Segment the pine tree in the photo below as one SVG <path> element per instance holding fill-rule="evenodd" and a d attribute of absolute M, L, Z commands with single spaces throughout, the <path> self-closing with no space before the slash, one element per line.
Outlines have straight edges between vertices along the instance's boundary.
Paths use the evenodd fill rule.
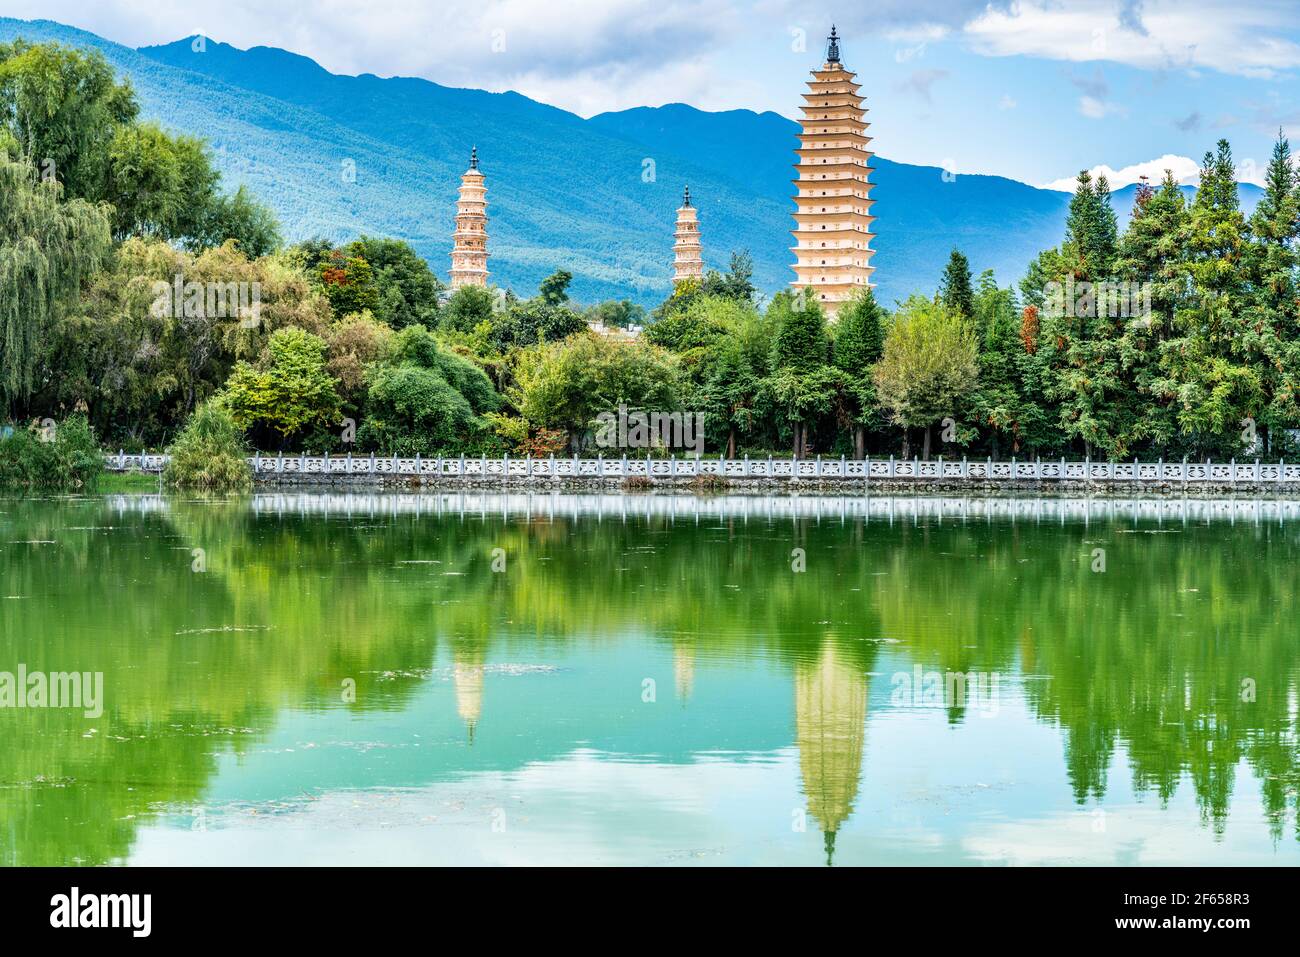
<path fill-rule="evenodd" d="M 806 455 L 810 451 L 809 422 L 816 416 L 829 411 L 838 379 L 836 371 L 829 363 L 829 340 L 824 313 L 816 299 L 807 289 L 797 294 L 787 292 L 779 293 L 769 307 L 769 319 L 774 319 L 776 326 L 771 373 L 766 384 L 766 393 L 774 405 L 782 410 L 792 429 L 792 449 L 796 456 Z"/>
<path fill-rule="evenodd" d="M 960 251 L 954 248 L 944 272 L 939 291 L 939 299 L 946 305 L 968 319 L 975 319 L 975 306 L 971 272 L 968 260 Z"/>
<path fill-rule="evenodd" d="M 979 387 L 972 399 L 978 424 L 989 430 L 990 450 L 994 456 L 1001 454 L 1004 440 L 1013 453 L 1019 451 L 1020 430 L 1024 401 L 1016 356 L 1024 349 L 1020 336 L 1021 320 L 1017 314 L 1015 296 L 1011 289 L 999 289 L 991 269 L 981 275 L 975 303 L 978 343 Z"/>
<path fill-rule="evenodd" d="M 1300 172 L 1295 167 L 1289 142 L 1280 130 L 1265 177 L 1265 192 L 1249 222 L 1250 239 L 1248 276 L 1252 286 L 1245 325 L 1260 338 L 1260 349 L 1266 358 L 1262 367 L 1266 405 L 1261 417 L 1261 434 L 1269 454 L 1292 454 L 1281 439 L 1286 430 L 1300 426 L 1300 293 L 1297 289 L 1297 270 L 1300 265 L 1296 242 L 1300 235 Z"/>
<path fill-rule="evenodd" d="M 1077 279 L 1097 281 L 1106 278 L 1111 274 L 1117 243 L 1117 219 L 1111 204 L 1110 190 L 1106 177 L 1101 176 L 1094 182 L 1088 171 L 1081 171 L 1077 178 L 1078 186 L 1069 206 L 1066 242 L 1070 263 Z"/>
<path fill-rule="evenodd" d="M 1135 291 L 1143 308 L 1126 322 L 1121 345 L 1121 368 L 1133 391 L 1130 400 L 1134 408 L 1120 442 L 1125 451 L 1144 443 L 1154 449 L 1168 450 L 1178 437 L 1177 410 L 1173 402 L 1174 396 L 1162 372 L 1162 352 L 1174 333 L 1174 319 L 1185 298 L 1185 275 L 1187 211 L 1185 199 L 1171 172 L 1167 170 L 1158 190 L 1144 183 L 1136 196 L 1132 219 L 1120 243 L 1115 274 Z"/>
<path fill-rule="evenodd" d="M 870 289 L 862 289 L 840 311 L 834 328 L 833 359 L 835 367 L 840 370 L 848 416 L 853 425 L 855 458 L 861 459 L 865 456 L 866 430 L 883 424 L 871 375 L 872 368 L 882 355 L 885 335 L 884 324 L 885 315 Z"/>

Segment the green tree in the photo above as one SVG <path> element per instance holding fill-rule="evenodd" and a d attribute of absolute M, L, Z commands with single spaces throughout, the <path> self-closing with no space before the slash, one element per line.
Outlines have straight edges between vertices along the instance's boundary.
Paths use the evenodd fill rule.
<path fill-rule="evenodd" d="M 280 247 L 281 241 L 280 227 L 273 212 L 257 200 L 241 185 L 233 195 L 217 195 L 201 213 L 185 245 L 193 252 L 219 246 L 232 239 L 249 258 L 256 259 L 270 254 Z"/>
<path fill-rule="evenodd" d="M 568 302 L 569 299 L 567 289 L 573 278 L 572 273 L 562 270 L 558 270 L 544 279 L 539 287 L 539 297 L 546 306 L 556 307 Z"/>
<path fill-rule="evenodd" d="M 1111 274 L 1118 238 L 1117 218 L 1111 205 L 1111 196 L 1107 178 L 1103 175 L 1094 180 L 1086 170 L 1078 174 L 1076 190 L 1069 207 L 1066 225 L 1066 247 L 1069 251 L 1068 259 L 1078 278 L 1090 280 L 1104 279 Z"/>
<path fill-rule="evenodd" d="M 35 170 L 26 162 L 12 160 L 0 151 L 0 405 L 20 412 L 36 386 L 37 369 L 50 348 L 51 332 L 55 324 L 77 300 L 82 281 L 99 267 L 110 250 L 110 229 L 106 210 L 81 200 L 63 201 L 58 182 L 38 180 Z"/>
<path fill-rule="evenodd" d="M 494 312 L 494 297 L 492 291 L 484 287 L 465 285 L 453 292 L 440 316 L 439 323 L 441 328 L 462 333 L 471 333 L 482 323 L 492 323 Z"/>
<path fill-rule="evenodd" d="M 197 235 L 216 198 L 218 175 L 212 166 L 204 142 L 192 137 L 168 135 L 155 123 L 125 125 L 118 129 L 109 148 L 104 198 L 114 206 L 113 230 L 118 239 L 131 235 L 153 236 L 174 241 Z"/>
<path fill-rule="evenodd" d="M 751 441 L 762 431 L 768 411 L 765 404 L 765 383 L 771 372 L 771 322 L 745 300 L 709 297 L 698 301 L 690 311 L 708 312 L 707 322 L 718 334 L 707 349 L 682 357 L 693 365 L 685 370 L 688 378 L 700 380 L 698 386 L 689 395 L 685 403 L 704 412 L 709 429 L 726 449 L 728 458 L 735 458 L 741 438 Z"/>
<path fill-rule="evenodd" d="M 967 258 L 958 250 L 954 248 L 951 253 L 940 284 L 939 299 L 950 308 L 969 319 L 975 319 L 975 305 L 971 271 Z"/>
<path fill-rule="evenodd" d="M 380 299 L 371 264 L 362 256 L 349 254 L 342 250 L 334 250 L 318 265 L 318 277 L 336 316 L 340 317 L 369 310 L 373 313 L 378 308 Z"/>
<path fill-rule="evenodd" d="M 495 417 L 500 432 L 520 439 L 541 429 L 564 430 L 574 451 L 583 447 L 600 413 L 617 413 L 621 404 L 630 410 L 671 412 L 680 408 L 681 385 L 677 363 L 670 353 L 644 342 L 619 343 L 602 336 L 586 333 L 562 342 L 542 345 L 521 351 L 517 356 L 513 387 L 508 396 L 521 422 L 512 421 L 509 417 Z"/>
<path fill-rule="evenodd" d="M 73 50 L 54 44 L 32 44 L 22 39 L 0 46 L 0 126 L 9 130 L 24 157 L 46 178 L 56 178 L 68 199 L 105 200 L 110 148 L 119 130 L 135 121 L 139 107 L 129 83 L 117 83 L 112 70 L 100 52 Z"/>
<path fill-rule="evenodd" d="M 977 422 L 987 432 L 991 454 L 998 456 L 1005 445 L 1014 453 L 1020 451 L 1027 406 L 1031 402 L 1024 387 L 1019 360 L 1025 349 L 1021 334 L 1022 317 L 1019 313 L 1012 288 L 1002 289 L 997 286 L 992 269 L 981 274 L 978 291 L 974 300 L 974 326 L 978 340 L 979 388 L 973 393 L 971 406 Z"/>
<path fill-rule="evenodd" d="M 292 438 L 320 441 L 341 420 L 340 400 L 335 384 L 326 367 L 327 344 L 321 338 L 296 327 L 288 327 L 276 331 L 270 338 L 266 352 L 256 365 L 245 362 L 237 363 L 222 395 L 222 401 L 238 426 L 260 437 L 275 434 L 279 448 Z"/>
<path fill-rule="evenodd" d="M 1169 170 L 1158 188 L 1139 186 L 1130 223 L 1120 242 L 1116 266 L 1117 278 L 1143 287 L 1142 300 L 1150 304 L 1126 323 L 1121 343 L 1121 373 L 1131 393 L 1133 412 L 1117 443 L 1121 455 L 1140 445 L 1167 452 L 1177 447 L 1179 437 L 1178 410 L 1164 372 L 1165 354 L 1174 335 L 1176 316 L 1185 303 L 1187 282 L 1185 273 L 1187 214 L 1185 198 Z"/>
<path fill-rule="evenodd" d="M 766 383 L 768 399 L 779 409 L 791 428 L 793 454 L 805 457 L 811 451 L 810 422 L 829 411 L 837 389 L 839 375 L 830 363 L 829 337 L 824 313 L 809 289 L 796 294 L 786 291 L 777 294 L 769 307 L 768 315 L 775 328 L 771 372 Z"/>
<path fill-rule="evenodd" d="M 1235 166 L 1228 141 L 1220 140 L 1215 151 L 1205 153 L 1199 187 L 1191 207 L 1187 229 L 1185 273 L 1190 288 L 1186 305 L 1177 312 L 1173 334 L 1163 350 L 1165 377 L 1160 386 L 1173 394 L 1181 431 L 1190 438 L 1194 452 L 1228 457 L 1245 449 L 1248 422 L 1256 421 L 1263 409 L 1264 385 L 1261 370 L 1264 342 L 1247 323 L 1248 315 L 1243 307 L 1248 288 L 1243 267 L 1249 250 L 1245 219 L 1239 207 Z"/>
<path fill-rule="evenodd" d="M 501 401 L 486 374 L 474 364 L 441 348 L 424 326 L 412 325 L 400 331 L 393 340 L 387 356 L 370 367 L 365 405 L 367 414 L 356 436 L 361 448 L 390 454 L 413 455 L 495 448 L 486 414 L 498 411 Z"/>
<path fill-rule="evenodd" d="M 625 329 L 641 325 L 645 320 L 645 308 L 626 299 L 621 300 L 608 300 L 591 307 L 586 312 L 587 321 L 598 323 L 607 327 Z"/>
<path fill-rule="evenodd" d="M 883 355 L 886 315 L 868 287 L 858 292 L 840 309 L 834 328 L 833 361 L 841 376 L 847 414 L 853 426 L 855 459 L 863 459 L 866 453 L 866 432 L 883 424 L 871 370 Z"/>
<path fill-rule="evenodd" d="M 1260 422 L 1264 448 L 1272 455 L 1295 456 L 1294 444 L 1281 438 L 1300 425 L 1300 292 L 1297 281 L 1300 259 L 1296 244 L 1300 239 L 1300 175 L 1288 141 L 1280 130 L 1265 176 L 1265 191 L 1249 221 L 1248 274 L 1251 290 L 1246 308 L 1245 324 L 1248 334 L 1258 337 L 1265 406 Z"/>
<path fill-rule="evenodd" d="M 883 355 L 873 374 L 881 403 L 888 411 L 892 422 L 904 429 L 903 457 L 909 454 L 908 429 L 924 428 L 923 457 L 930 457 L 932 425 L 946 417 L 957 418 L 964 398 L 977 389 L 979 383 L 976 339 L 969 321 L 945 304 L 914 296 L 905 302 L 893 318 L 887 331 Z"/>
<path fill-rule="evenodd" d="M 427 263 L 406 241 L 363 236 L 348 246 L 350 255 L 361 257 L 371 266 L 378 300 L 374 310 L 376 318 L 395 329 L 401 329 L 409 325 L 419 325 L 432 330 L 438 323 L 438 299 L 444 288 Z"/>
<path fill-rule="evenodd" d="M 753 260 L 747 249 L 731 252 L 728 271 L 724 274 L 711 269 L 705 276 L 701 287 L 704 295 L 718 297 L 746 303 L 752 303 L 757 291 L 752 281 L 753 271 Z"/>

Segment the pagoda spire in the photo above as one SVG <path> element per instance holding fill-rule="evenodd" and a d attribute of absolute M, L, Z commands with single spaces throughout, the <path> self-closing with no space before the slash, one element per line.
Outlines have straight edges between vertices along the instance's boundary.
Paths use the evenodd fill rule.
<path fill-rule="evenodd" d="M 701 245 L 697 212 L 690 199 L 689 186 L 685 186 L 683 197 L 683 204 L 677 211 L 674 238 L 674 287 L 687 280 L 700 280 L 703 276 L 702 244 Z"/>
<path fill-rule="evenodd" d="M 801 290 L 809 290 L 833 321 L 841 305 L 861 289 L 871 287 L 873 224 L 870 175 L 872 155 L 866 113 L 855 76 L 840 63 L 839 34 L 833 26 L 828 42 L 826 63 L 811 72 L 802 112 L 796 168 L 794 272 L 796 276 L 791 285 Z"/>
<path fill-rule="evenodd" d="M 489 274 L 487 268 L 487 209 L 485 178 L 479 167 L 476 145 L 471 150 L 470 166 L 461 177 L 453 237 L 450 277 L 452 291 L 467 285 L 486 287 Z"/>

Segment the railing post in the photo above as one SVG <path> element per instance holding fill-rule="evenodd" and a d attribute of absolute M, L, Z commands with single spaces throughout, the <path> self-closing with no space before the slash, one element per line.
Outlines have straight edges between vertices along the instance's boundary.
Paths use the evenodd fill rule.
<path fill-rule="evenodd" d="M 1182 461 L 1182 484 L 1185 490 L 1188 483 L 1188 459 L 1185 454 Z"/>
<path fill-rule="evenodd" d="M 743 461 L 743 475 L 748 477 L 751 473 L 750 463 L 748 453 L 745 453 Z"/>
<path fill-rule="evenodd" d="M 1231 481 L 1234 488 L 1235 489 L 1237 482 L 1237 467 L 1234 456 L 1231 460 L 1230 465 L 1230 469 Z"/>
<path fill-rule="evenodd" d="M 892 480 L 895 476 L 895 470 L 896 466 L 894 457 L 892 452 L 890 456 L 889 471 L 889 476 Z"/>
<path fill-rule="evenodd" d="M 598 453 L 598 477 L 603 479 L 604 475 L 604 468 L 603 453 Z"/>
<path fill-rule="evenodd" d="M 509 456 L 508 452 L 503 452 L 503 464 L 502 479 L 503 485 L 508 483 L 509 477 Z"/>
<path fill-rule="evenodd" d="M 533 471 L 533 459 L 530 453 L 526 458 L 526 477 L 531 478 Z"/>
<path fill-rule="evenodd" d="M 967 456 L 963 455 L 961 471 L 961 476 L 963 480 L 967 480 L 969 477 L 969 466 Z"/>
<path fill-rule="evenodd" d="M 675 453 L 670 455 L 670 463 L 669 476 L 675 478 L 677 475 L 677 466 L 675 457 Z"/>

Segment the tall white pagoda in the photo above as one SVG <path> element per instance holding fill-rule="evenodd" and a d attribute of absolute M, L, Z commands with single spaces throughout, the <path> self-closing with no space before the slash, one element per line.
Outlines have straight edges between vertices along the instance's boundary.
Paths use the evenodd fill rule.
<path fill-rule="evenodd" d="M 689 186 L 685 186 L 683 204 L 676 212 L 674 251 L 674 287 L 688 279 L 700 280 L 703 276 L 704 266 L 702 258 L 702 249 L 697 212 L 690 199 Z"/>
<path fill-rule="evenodd" d="M 478 165 L 476 146 L 471 153 L 470 166 L 462 176 L 456 212 L 450 275 L 452 291 L 467 285 L 486 287 L 489 274 L 487 268 L 487 206 L 484 176 Z"/>
<path fill-rule="evenodd" d="M 810 288 L 831 319 L 856 290 L 870 286 L 873 235 L 869 178 L 871 154 L 860 86 L 840 62 L 839 38 L 834 27 L 828 41 L 826 60 L 820 69 L 813 70 L 804 99 L 799 140 L 795 203 L 795 280 L 790 284 L 800 289 Z"/>

